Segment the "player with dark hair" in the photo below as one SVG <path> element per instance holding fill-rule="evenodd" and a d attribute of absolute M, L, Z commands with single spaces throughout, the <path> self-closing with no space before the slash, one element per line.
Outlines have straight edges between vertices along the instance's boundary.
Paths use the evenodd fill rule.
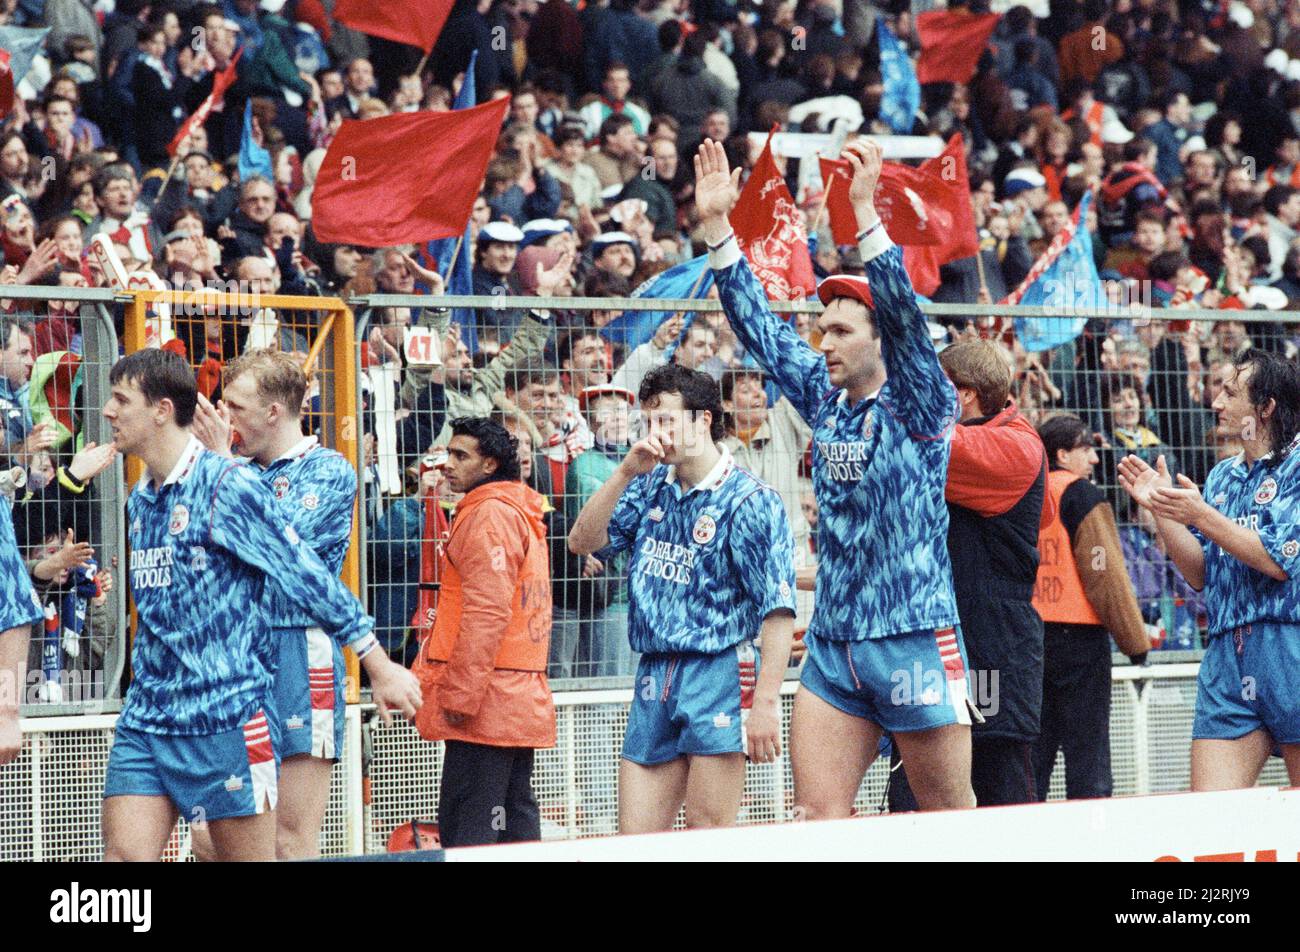
<path fill-rule="evenodd" d="M 633 651 L 642 653 L 622 755 L 619 785 L 619 827 L 623 834 L 669 830 L 684 803 L 688 827 L 734 824 L 743 791 L 746 755 L 759 764 L 773 761 L 780 754 L 780 686 L 789 657 L 795 616 L 793 537 L 778 493 L 735 465 L 729 450 L 719 444 L 724 434 L 719 386 L 706 374 L 669 363 L 648 373 L 638 393 L 649 434 L 635 444 L 611 478 L 585 504 L 568 537 L 571 551 L 584 555 L 595 553 L 604 562 L 621 551 L 629 551 L 629 638 Z M 762 668 L 752 639 L 761 636 Z"/>
<path fill-rule="evenodd" d="M 1269 755 L 1279 747 L 1292 785 L 1300 785 L 1300 586 L 1295 578 L 1300 567 L 1300 369 L 1281 356 L 1250 348 L 1234 362 L 1234 371 L 1212 404 L 1223 430 L 1241 435 L 1242 452 L 1217 464 L 1205 480 L 1204 496 L 1184 474 L 1173 481 L 1162 456 L 1154 469 L 1133 454 L 1120 463 L 1120 482 L 1136 502 L 1155 515 L 1158 532 L 1171 559 L 1193 588 L 1204 589 L 1209 616 L 1209 642 L 1200 668 L 1191 754 L 1191 784 L 1194 791 L 1253 787 Z"/>
<path fill-rule="evenodd" d="M 818 351 L 807 346 L 790 323 L 774 316 L 763 287 L 742 255 L 728 219 L 739 198 L 739 169 L 731 173 L 722 145 L 706 139 L 695 158 L 697 205 L 722 306 L 735 335 L 813 430 L 813 478 L 820 514 L 818 537 L 819 565 L 813 618 L 804 638 L 808 654 L 794 708 L 791 747 L 797 808 L 809 819 L 848 816 L 884 730 L 892 733 L 908 766 L 912 788 L 922 809 L 974 807 L 971 779 L 971 715 L 965 675 L 966 665 L 947 546 L 949 519 L 944 497 L 952 434 L 959 410 L 956 391 L 941 368 L 899 250 L 888 237 L 872 202 L 882 163 L 880 146 L 867 140 L 849 143 L 842 155 L 854 168 L 848 195 L 855 209 L 866 278 L 839 275 L 824 279 L 817 291 L 826 308 L 817 319 Z M 900 691 L 898 672 L 906 672 L 909 690 Z"/>
<path fill-rule="evenodd" d="M 388 660 L 373 634 L 373 623 L 353 596 L 279 514 L 272 493 L 249 468 L 208 452 L 187 429 L 194 419 L 198 393 L 193 372 L 182 357 L 161 349 L 145 349 L 118 360 L 110 372 L 111 397 L 102 409 L 120 451 L 137 455 L 147 470 L 128 500 L 131 590 L 139 616 L 131 663 L 134 676 L 118 720 L 104 787 L 103 824 L 106 860 L 159 860 L 181 812 L 192 823 L 207 822 L 217 859 L 274 860 L 280 739 L 271 686 L 277 655 L 268 603 L 271 585 L 332 638 L 355 650 L 369 676 L 384 719 L 390 704 L 411 717 L 420 703 L 415 678 Z"/>

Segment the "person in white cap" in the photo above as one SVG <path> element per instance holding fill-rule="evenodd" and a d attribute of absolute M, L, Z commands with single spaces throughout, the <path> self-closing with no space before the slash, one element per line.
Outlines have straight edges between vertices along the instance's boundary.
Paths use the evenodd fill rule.
<path fill-rule="evenodd" d="M 517 226 L 505 221 L 491 221 L 480 230 L 476 248 L 475 265 L 472 273 L 474 293 L 478 295 L 516 296 L 522 293 L 514 268 L 520 244 L 525 236 Z M 496 328 L 504 345 L 524 316 L 518 309 L 494 309 L 476 311 L 476 320 L 480 325 Z"/>
<path fill-rule="evenodd" d="M 842 154 L 854 170 L 848 196 L 854 208 L 866 278 L 837 275 L 823 280 L 817 292 L 826 308 L 816 321 L 817 350 L 808 347 L 790 323 L 774 316 L 762 287 L 740 251 L 727 217 L 738 200 L 739 169 L 732 173 L 722 144 L 706 141 L 695 156 L 695 200 L 724 312 L 741 343 L 813 430 L 813 479 L 819 510 L 817 599 L 805 640 L 808 656 L 794 709 L 790 738 L 797 813 L 808 819 L 849 817 L 862 779 L 886 730 L 896 737 L 921 809 L 955 809 L 975 806 L 971 782 L 971 707 L 966 684 L 966 663 L 946 542 L 949 522 L 944 497 L 952 435 L 960 412 L 956 390 L 942 370 L 903 261 L 873 205 L 882 165 L 881 147 L 872 141 L 849 142 Z M 907 703 L 900 703 L 898 671 L 908 671 Z"/>
<path fill-rule="evenodd" d="M 590 243 L 594 267 L 600 271 L 629 280 L 637 267 L 636 240 L 630 235 L 621 231 L 600 234 Z"/>

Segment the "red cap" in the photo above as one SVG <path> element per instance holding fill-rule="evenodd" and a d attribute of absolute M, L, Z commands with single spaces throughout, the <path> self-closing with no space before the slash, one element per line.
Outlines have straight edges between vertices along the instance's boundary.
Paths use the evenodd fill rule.
<path fill-rule="evenodd" d="M 579 394 L 577 399 L 581 410 L 585 411 L 589 403 L 596 398 L 607 396 L 613 396 L 621 398 L 631 406 L 635 407 L 637 400 L 636 395 L 630 390 L 610 384 L 585 387 Z"/>
<path fill-rule="evenodd" d="M 818 297 L 825 306 L 833 299 L 839 297 L 846 297 L 860 302 L 874 310 L 873 298 L 869 284 L 866 278 L 858 276 L 846 275 L 833 275 L 823 280 L 818 286 Z"/>

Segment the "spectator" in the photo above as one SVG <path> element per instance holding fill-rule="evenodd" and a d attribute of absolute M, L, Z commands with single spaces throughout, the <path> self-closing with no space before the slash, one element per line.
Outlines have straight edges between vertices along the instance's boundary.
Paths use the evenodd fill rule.
<path fill-rule="evenodd" d="M 1182 173 L 1181 150 L 1189 135 L 1188 126 L 1191 119 L 1191 109 L 1189 97 L 1184 92 L 1172 92 L 1165 98 L 1162 119 L 1143 131 L 1143 136 L 1157 147 L 1156 175 L 1167 188 L 1181 178 Z"/>
<path fill-rule="evenodd" d="M 587 152 L 585 162 L 595 173 L 600 182 L 602 190 L 624 185 L 640 171 L 643 145 L 637 135 L 634 124 L 630 117 L 621 114 L 609 116 L 600 126 L 598 148 Z"/>
<path fill-rule="evenodd" d="M 359 119 L 362 102 L 372 95 L 375 87 L 373 66 L 368 59 L 358 58 L 351 61 L 344 72 L 343 93 L 325 102 L 327 111 L 331 119 L 337 114 L 346 119 Z"/>
<path fill-rule="evenodd" d="M 479 295 L 519 295 L 520 288 L 514 267 L 523 233 L 516 226 L 503 222 L 491 222 L 480 231 L 476 247 L 476 260 L 473 272 L 474 294 Z M 476 311 L 476 320 L 480 328 L 494 328 L 503 342 L 509 340 L 523 316 L 517 309 L 494 309 L 487 311 Z"/>
<path fill-rule="evenodd" d="M 1133 140 L 1123 147 L 1124 162 L 1103 180 L 1097 208 L 1100 235 L 1104 243 L 1112 247 L 1130 240 L 1136 228 L 1136 216 L 1141 210 L 1161 205 L 1169 194 L 1155 173 L 1158 151 L 1153 142 L 1143 138 Z"/>
<path fill-rule="evenodd" d="M 674 66 L 663 71 L 656 79 L 650 93 L 655 112 L 669 112 L 680 122 L 679 151 L 684 155 L 691 155 L 703 136 L 702 129 L 705 118 L 712 109 L 722 108 L 734 124 L 736 113 L 736 93 L 726 87 L 717 76 L 705 69 L 704 55 L 707 42 L 700 30 L 687 37 L 680 56 Z"/>
<path fill-rule="evenodd" d="M 640 198 L 648 204 L 646 213 L 653 225 L 655 235 L 672 234 L 677 230 L 677 210 L 672 188 L 677 176 L 678 166 L 678 153 L 675 144 L 671 140 L 661 138 L 651 141 L 648 151 L 654 166 L 644 170 L 626 184 L 619 199 Z M 720 116 L 725 120 L 725 112 Z"/>
<path fill-rule="evenodd" d="M 1086 0 L 1083 9 L 1083 24 L 1076 29 L 1061 38 L 1058 49 L 1061 81 L 1067 82 L 1080 77 L 1090 83 L 1094 82 L 1105 67 L 1125 57 L 1125 44 L 1104 25 L 1110 9 L 1107 0 Z"/>
<path fill-rule="evenodd" d="M 4 452 L 12 457 L 25 455 L 48 447 L 38 445 L 41 435 L 36 433 L 36 439 L 28 440 L 33 424 L 27 388 L 35 358 L 31 327 L 12 318 L 0 316 L 0 341 L 4 341 L 0 354 L 0 413 L 4 419 Z"/>
<path fill-rule="evenodd" d="M 139 34 L 139 56 L 131 77 L 131 87 L 134 103 L 135 140 L 142 164 L 146 167 L 165 167 L 170 160 L 166 147 L 173 137 L 183 117 L 181 80 L 164 61 L 167 48 L 165 31 L 161 25 L 151 25 L 144 28 Z"/>
<path fill-rule="evenodd" d="M 521 482 L 516 441 L 498 424 L 478 417 L 455 421 L 446 472 L 449 489 L 463 494 L 442 559 L 439 609 L 435 625 L 417 664 L 425 701 L 415 723 L 424 739 L 446 741 L 438 815 L 441 845 L 453 847 L 540 839 L 540 814 L 530 786 L 535 750 L 555 744 L 555 712 L 545 673 L 551 606 L 547 548 L 540 544 L 546 536 L 540 496 Z M 520 600 L 501 600 L 502 591 L 524 593 Z"/>
<path fill-rule="evenodd" d="M 636 241 L 629 235 L 619 230 L 598 235 L 591 243 L 593 262 L 596 271 L 629 280 L 636 269 Z"/>
<path fill-rule="evenodd" d="M 603 185 L 593 166 L 583 160 L 586 153 L 584 135 L 579 127 L 567 126 L 559 129 L 555 136 L 556 157 L 544 163 L 543 168 L 548 175 L 566 187 L 567 193 L 565 197 L 571 200 L 575 210 L 575 217 L 584 210 L 591 211 L 601 209 L 603 202 L 601 195 Z"/>
<path fill-rule="evenodd" d="M 1044 622 L 1044 675 L 1041 732 L 1033 753 L 1038 800 L 1046 800 L 1058 751 L 1064 750 L 1067 765 L 1066 794 L 1069 799 L 1111 796 L 1112 786 L 1110 758 L 1111 636 L 1136 665 L 1144 662 L 1151 643 L 1126 572 L 1114 514 L 1104 495 L 1089 479 L 1098 457 L 1086 426 L 1077 416 L 1060 413 L 1038 427 L 1050 464 L 1047 493 L 1057 512 L 1037 542 L 1041 558 L 1033 602 Z"/>
<path fill-rule="evenodd" d="M 1058 105 L 1056 89 L 1040 66 L 1040 50 L 1034 37 L 1024 37 L 1017 41 L 1014 48 L 1015 66 L 1005 80 L 1012 91 L 1012 106 L 1019 111 L 1025 111 L 1041 105 L 1049 106 L 1054 112 Z"/>
<path fill-rule="evenodd" d="M 1263 201 L 1266 214 L 1267 237 L 1270 261 L 1274 263 L 1269 271 L 1268 280 L 1275 283 L 1281 279 L 1283 266 L 1289 252 L 1300 233 L 1297 229 L 1300 224 L 1300 190 L 1287 185 L 1273 185 L 1264 194 Z"/>
<path fill-rule="evenodd" d="M 636 396 L 631 392 L 609 384 L 590 387 L 578 393 L 578 403 L 593 436 L 592 447 L 577 456 L 567 471 L 564 498 L 567 516 L 570 526 L 589 499 L 613 474 L 632 442 L 631 415 L 636 405 Z M 636 670 L 636 659 L 631 651 L 627 633 L 628 609 L 627 591 L 621 580 L 626 568 L 626 554 L 620 554 L 602 562 L 601 567 L 608 587 L 604 609 L 593 618 L 590 642 L 594 650 L 589 660 L 588 674 L 595 677 L 628 676 Z"/>
<path fill-rule="evenodd" d="M 596 139 L 606 118 L 612 115 L 625 115 L 631 120 L 637 137 L 647 135 L 651 117 L 643 107 L 627 98 L 632 86 L 628 66 L 620 62 L 613 62 L 606 67 L 601 87 L 602 95 L 594 99 L 582 108 L 579 113 L 585 127 L 587 139 Z"/>

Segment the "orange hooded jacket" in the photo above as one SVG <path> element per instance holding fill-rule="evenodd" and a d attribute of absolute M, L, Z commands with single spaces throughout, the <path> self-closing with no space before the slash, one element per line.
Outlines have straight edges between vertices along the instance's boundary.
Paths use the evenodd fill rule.
<path fill-rule="evenodd" d="M 439 570 L 440 590 L 432 633 L 425 639 L 414 668 L 422 684 L 424 702 L 415 725 L 425 740 L 457 740 L 493 746 L 535 748 L 553 747 L 556 739 L 556 716 L 546 674 L 552 616 L 551 589 L 542 496 L 520 482 L 492 481 L 472 489 L 458 504 Z M 448 723 L 444 710 L 466 715 L 458 725 Z"/>

